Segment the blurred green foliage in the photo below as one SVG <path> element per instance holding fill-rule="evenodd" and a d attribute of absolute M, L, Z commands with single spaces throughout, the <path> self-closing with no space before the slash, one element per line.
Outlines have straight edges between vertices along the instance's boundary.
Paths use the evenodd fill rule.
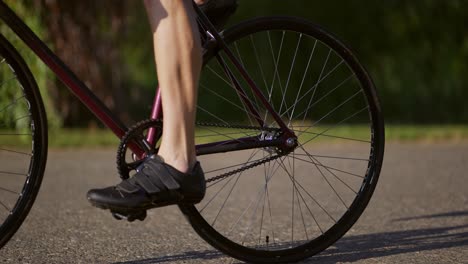
<path fill-rule="evenodd" d="M 313 1 L 295 0 L 278 2 L 269 0 L 241 1 L 239 12 L 236 17 L 239 21 L 254 16 L 278 14 L 301 16 L 319 24 L 337 35 L 354 49 L 360 59 L 371 74 L 376 84 L 383 107 L 386 121 L 396 123 L 468 123 L 468 107 L 465 102 L 468 97 L 468 17 L 468 1 L 458 0 L 443 1 L 437 0 L 406 1 L 402 0 L 380 1 L 370 0 L 330 1 Z"/>
<path fill-rule="evenodd" d="M 51 84 L 54 77 L 52 73 L 47 68 L 23 42 L 2 22 L 0 25 L 0 31 L 20 53 L 27 63 L 35 78 L 41 93 L 47 113 L 48 125 L 49 129 L 53 130 L 61 127 L 61 119 L 55 108 L 53 107 L 48 88 Z M 31 28 L 34 32 L 40 36 L 45 36 L 46 30 L 41 22 L 41 18 L 38 16 L 33 7 L 31 1 L 26 1 L 22 2 L 16 1 L 7 1 L 7 3 Z M 18 92 L 20 91 L 13 87 L 3 87 L 5 88 L 0 90 L 0 98 L 11 98 L 11 94 L 6 94 L 14 91 Z M 0 79 L 7 80 L 12 77 L 12 72 L 8 68 L 3 67 L 0 73 Z M 17 111 L 24 111 L 24 107 L 16 107 Z M 16 116 L 21 116 L 21 113 L 16 113 Z M 11 83 L 11 85 L 16 85 L 16 81 L 15 83 Z M 9 116 L 12 113 L 6 112 Z"/>
<path fill-rule="evenodd" d="M 260 0 L 251 1 L 240 0 L 240 6 L 230 25 L 255 16 L 274 15 L 290 15 L 304 17 L 321 25 L 338 36 L 353 48 L 374 79 L 382 102 L 386 121 L 392 123 L 432 124 L 439 123 L 468 123 L 468 108 L 465 104 L 465 98 L 468 98 L 468 30 L 466 26 L 468 22 L 468 1 L 458 0 L 441 1 L 437 0 L 406 1 L 400 0 L 378 1 L 373 0 L 327 1 L 314 1 L 298 0 L 282 1 Z M 146 117 L 152 101 L 152 94 L 157 83 L 155 75 L 151 35 L 141 1 L 132 1 L 126 10 L 127 26 L 121 37 L 122 41 L 115 44 L 123 56 L 126 71 L 123 88 L 130 90 L 130 100 L 136 102 L 126 110 L 132 112 L 133 119 L 141 119 Z M 43 65 L 26 52 L 24 48 L 20 48 L 33 69 L 45 99 L 50 120 L 59 119 L 52 109 L 52 105 L 47 97 L 47 84 L 51 77 Z M 20 1 L 7 1 L 40 36 L 47 36 L 43 21 L 34 10 L 34 6 L 21 4 Z M 105 11 L 98 21 L 106 21 Z M 52 121 L 59 125 L 61 121 Z M 6 31 L 2 25 L 1 30 Z"/>

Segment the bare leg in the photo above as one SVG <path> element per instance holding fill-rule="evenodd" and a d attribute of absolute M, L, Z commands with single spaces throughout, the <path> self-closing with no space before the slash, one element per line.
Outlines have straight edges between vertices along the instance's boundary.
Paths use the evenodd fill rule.
<path fill-rule="evenodd" d="M 194 134 L 197 94 L 197 89 L 201 67 L 201 44 L 191 0 L 145 0 L 146 8 L 153 32 L 154 48 L 159 84 L 161 88 L 162 104 L 164 115 L 164 120 L 162 140 L 158 154 L 164 158 L 165 162 L 182 172 L 187 172 L 192 168 L 196 161 Z"/>
<path fill-rule="evenodd" d="M 198 81 L 202 63 L 200 38 L 194 13 L 192 0 L 144 0 L 153 33 L 155 57 L 159 82 L 161 88 L 162 104 L 164 115 L 163 134 L 158 154 L 163 158 L 164 162 L 156 157 L 146 160 L 139 171 L 130 178 L 117 185 L 99 189 L 92 189 L 88 191 L 87 198 L 93 205 L 102 209 L 109 209 L 131 219 L 143 219 L 146 210 L 178 203 L 195 204 L 199 203 L 205 195 L 206 189 L 206 184 L 203 171 L 196 159 L 194 136 Z M 191 176 L 186 178 L 186 172 L 190 172 Z M 198 4 L 207 0 L 197 0 Z"/>

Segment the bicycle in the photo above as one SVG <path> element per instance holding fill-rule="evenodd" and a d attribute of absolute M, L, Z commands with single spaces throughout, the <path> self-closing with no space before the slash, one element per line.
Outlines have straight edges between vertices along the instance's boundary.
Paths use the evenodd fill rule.
<path fill-rule="evenodd" d="M 205 199 L 199 205 L 178 205 L 197 233 L 212 246 L 237 259 L 258 263 L 296 262 L 312 256 L 324 250 L 344 235 L 358 219 L 367 205 L 375 189 L 382 165 L 384 152 L 384 123 L 381 108 L 373 82 L 352 51 L 334 36 L 317 25 L 303 19 L 291 17 L 262 17 L 243 22 L 219 33 L 195 4 L 204 50 L 204 66 L 200 82 L 197 124 L 197 154 L 202 163 L 204 158 L 217 159 L 218 168 L 205 168 L 208 189 Z M 1 138 L 0 155 L 3 168 L 0 172 L 0 249 L 13 236 L 27 215 L 38 193 L 47 160 L 47 127 L 45 110 L 36 82 L 25 61 L 2 34 L 0 40 L 0 108 Z M 159 89 L 156 93 L 150 118 L 127 128 L 29 28 L 2 0 L 0 4 L 0 17 L 93 113 L 122 140 L 117 151 L 117 165 L 120 176 L 125 179 L 131 176 L 145 157 L 156 153 L 163 121 Z M 146 215 L 125 218 L 130 221 L 138 219 L 143 220 Z"/>

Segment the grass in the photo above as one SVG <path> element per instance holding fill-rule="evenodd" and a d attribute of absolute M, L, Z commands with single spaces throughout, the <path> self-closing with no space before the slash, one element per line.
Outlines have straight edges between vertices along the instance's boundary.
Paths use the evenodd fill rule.
<path fill-rule="evenodd" d="M 49 146 L 54 147 L 62 148 L 71 147 L 117 147 L 119 143 L 119 139 L 109 130 L 99 129 L 88 130 L 84 129 L 62 129 L 50 132 L 49 139 Z"/>
<path fill-rule="evenodd" d="M 464 125 L 422 125 L 418 126 L 402 125 L 388 125 L 386 128 L 386 139 L 390 141 L 405 141 L 428 142 L 458 142 L 468 140 L 468 126 Z"/>
<path fill-rule="evenodd" d="M 426 143 L 447 142 L 455 142 L 468 141 L 468 126 L 464 125 L 386 125 L 386 138 L 387 142 L 422 142 Z M 95 129 L 91 130 L 85 129 L 62 129 L 49 132 L 49 147 L 54 148 L 104 148 L 102 147 L 116 148 L 120 141 L 108 130 Z M 362 139 L 367 140 L 368 136 L 368 128 L 364 126 L 343 126 L 329 131 L 326 133 L 342 137 Z M 0 146 L 18 146 L 19 144 L 30 145 L 30 137 L 8 137 L 2 136 L 0 139 Z M 313 130 L 309 130 L 307 134 L 301 137 L 301 141 L 312 139 L 318 134 L 327 129 L 327 127 L 318 127 Z M 328 137 L 319 137 L 313 142 L 344 142 Z M 217 129 L 216 132 L 231 132 L 224 129 Z M 218 137 L 219 141 L 227 138 Z M 203 138 L 196 142 L 203 143 Z M 212 131 L 209 133 L 217 133 Z"/>

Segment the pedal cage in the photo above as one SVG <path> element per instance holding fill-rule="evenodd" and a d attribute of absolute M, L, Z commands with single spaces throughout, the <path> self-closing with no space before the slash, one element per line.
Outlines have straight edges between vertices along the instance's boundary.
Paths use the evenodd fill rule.
<path fill-rule="evenodd" d="M 118 220 L 126 220 L 129 222 L 133 222 L 136 220 L 144 221 L 147 216 L 147 211 L 145 210 L 141 211 L 129 212 L 119 212 L 111 211 L 113 217 Z"/>

